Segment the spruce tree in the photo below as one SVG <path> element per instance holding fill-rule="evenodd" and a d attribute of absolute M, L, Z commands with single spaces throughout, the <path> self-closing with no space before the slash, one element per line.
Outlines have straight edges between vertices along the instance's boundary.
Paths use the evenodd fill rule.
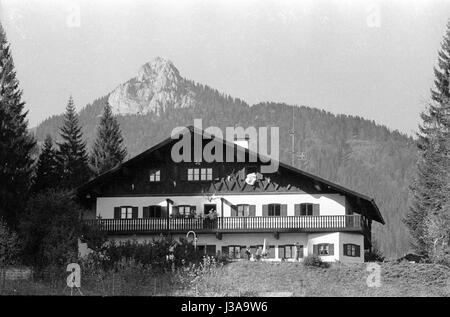
<path fill-rule="evenodd" d="M 46 189 L 52 188 L 56 188 L 60 186 L 60 178 L 58 166 L 57 155 L 57 151 L 53 146 L 53 142 L 51 136 L 47 135 L 40 155 L 39 156 L 36 168 L 36 173 L 32 189 L 33 192 L 36 193 Z"/>
<path fill-rule="evenodd" d="M 9 46 L 5 34 L 0 24 L 0 218 L 4 218 L 12 227 L 16 226 L 18 221 L 18 214 L 21 209 L 21 205 L 28 193 L 30 185 L 30 180 L 33 162 L 32 153 L 35 143 L 34 139 L 29 133 L 27 129 L 28 123 L 26 119 L 27 112 L 24 109 L 24 103 L 22 100 L 22 92 L 19 88 L 19 83 L 14 69 L 14 65 Z"/>
<path fill-rule="evenodd" d="M 124 161 L 127 154 L 127 152 L 123 145 L 123 140 L 119 124 L 113 115 L 110 106 L 107 101 L 97 131 L 97 137 L 94 143 L 90 161 L 92 170 L 97 174 L 100 174 L 111 169 Z"/>
<path fill-rule="evenodd" d="M 446 33 L 441 44 L 441 49 L 438 53 L 438 63 L 437 67 L 434 67 L 435 81 L 434 80 L 435 88 L 431 90 L 431 96 L 432 100 L 440 104 L 444 102 L 450 98 L 450 19 L 447 24 L 447 28 Z"/>
<path fill-rule="evenodd" d="M 430 255 L 430 246 L 427 240 L 429 234 L 427 224 L 429 217 L 434 217 L 445 212 L 446 201 L 448 196 L 448 175 L 450 166 L 449 162 L 450 148 L 449 144 L 450 130 L 450 20 L 438 56 L 438 66 L 434 68 L 435 78 L 435 89 L 431 90 L 431 101 L 426 111 L 421 114 L 422 123 L 419 128 L 417 143 L 419 154 L 416 176 L 411 187 L 413 198 L 411 209 L 405 221 L 413 238 L 415 250 L 424 255 Z"/>
<path fill-rule="evenodd" d="M 64 122 L 63 126 L 60 130 L 60 135 L 62 139 L 63 143 L 58 143 L 59 149 L 57 156 L 62 180 L 61 187 L 68 189 L 73 189 L 89 179 L 91 172 L 88 165 L 88 157 L 86 151 L 86 146 L 82 139 L 82 133 L 79 124 L 72 97 L 70 96 L 64 116 Z"/>

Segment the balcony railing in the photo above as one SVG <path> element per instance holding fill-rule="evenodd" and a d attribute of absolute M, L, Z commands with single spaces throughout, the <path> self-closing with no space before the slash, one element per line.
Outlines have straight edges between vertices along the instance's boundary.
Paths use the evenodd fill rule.
<path fill-rule="evenodd" d="M 276 217 L 220 217 L 214 220 L 198 218 L 168 218 L 130 219 L 105 219 L 85 220 L 86 224 L 97 226 L 102 230 L 112 234 L 145 234 L 170 232 L 177 233 L 184 233 L 191 230 L 198 232 L 210 233 L 219 232 L 227 233 L 236 232 L 310 232 L 333 231 L 362 231 L 361 215 L 340 215 L 338 216 L 298 216 Z"/>

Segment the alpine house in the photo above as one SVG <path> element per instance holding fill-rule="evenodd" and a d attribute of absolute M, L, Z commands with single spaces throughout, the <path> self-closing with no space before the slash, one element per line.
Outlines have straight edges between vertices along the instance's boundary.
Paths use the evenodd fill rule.
<path fill-rule="evenodd" d="M 370 250 L 372 220 L 384 224 L 382 216 L 373 199 L 344 187 L 280 162 L 277 172 L 271 173 L 262 173 L 261 165 L 267 164 L 260 154 L 249 151 L 242 140 L 232 143 L 218 139 L 224 153 L 231 148 L 235 154 L 233 162 L 180 161 L 176 163 L 172 158 L 172 148 L 179 140 L 169 137 L 165 140 L 78 188 L 77 195 L 88 211 L 82 215 L 86 222 L 97 225 L 107 232 L 109 238 L 119 241 L 134 239 L 141 241 L 157 239 L 162 235 L 177 239 L 183 237 L 194 238 L 199 251 L 209 255 L 225 255 L 233 259 L 243 259 L 248 248 L 252 254 L 260 254 L 263 248 L 266 252 L 265 261 L 300 261 L 308 255 L 315 254 L 321 257 L 323 261 L 364 262 L 364 250 Z M 205 131 L 190 127 L 185 129 L 184 136 L 189 135 L 193 141 L 196 134 L 204 135 Z M 213 141 L 202 138 L 201 147 Z M 243 154 L 244 159 L 236 159 L 239 153 Z M 251 154 L 256 155 L 257 159 L 249 159 Z"/>

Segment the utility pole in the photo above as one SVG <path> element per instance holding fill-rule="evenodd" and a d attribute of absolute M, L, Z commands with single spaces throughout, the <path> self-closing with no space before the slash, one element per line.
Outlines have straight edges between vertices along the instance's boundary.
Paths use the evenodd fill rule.
<path fill-rule="evenodd" d="M 292 128 L 290 132 L 291 138 L 291 166 L 295 167 L 296 158 L 302 161 L 306 161 L 306 156 L 304 152 L 301 152 L 301 153 L 297 155 L 295 149 L 295 132 L 296 134 L 295 127 L 295 109 L 297 106 L 296 105 L 292 106 Z"/>
<path fill-rule="evenodd" d="M 294 166 L 295 164 L 295 106 L 292 106 L 292 128 L 290 133 L 291 137 L 291 165 Z"/>

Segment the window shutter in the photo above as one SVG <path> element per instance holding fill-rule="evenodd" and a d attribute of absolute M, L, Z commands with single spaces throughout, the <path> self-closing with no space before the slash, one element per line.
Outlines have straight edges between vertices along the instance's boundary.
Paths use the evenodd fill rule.
<path fill-rule="evenodd" d="M 303 258 L 304 254 L 304 252 L 303 245 L 299 245 L 301 246 L 296 247 L 296 252 L 298 253 L 296 253 L 298 258 Z"/>
<path fill-rule="evenodd" d="M 300 204 L 295 204 L 295 210 L 294 214 L 295 216 L 299 216 L 301 215 L 300 212 Z"/>
<path fill-rule="evenodd" d="M 161 206 L 161 218 L 166 218 L 167 216 L 167 207 L 165 206 Z"/>
<path fill-rule="evenodd" d="M 137 219 L 138 217 L 138 207 L 132 207 L 132 219 Z"/>
<path fill-rule="evenodd" d="M 318 255 L 319 251 L 318 253 L 318 245 L 313 245 L 313 255 Z"/>
<path fill-rule="evenodd" d="M 237 217 L 237 207 L 236 205 L 232 205 L 231 208 L 231 217 Z"/>
<path fill-rule="evenodd" d="M 347 252 L 348 244 L 343 244 L 343 255 L 347 256 L 348 255 Z"/>
<path fill-rule="evenodd" d="M 262 206 L 263 208 L 263 217 L 268 217 L 268 205 L 264 205 Z"/>
<path fill-rule="evenodd" d="M 178 215 L 179 213 L 178 206 L 172 206 L 172 215 Z"/>
<path fill-rule="evenodd" d="M 283 259 L 285 256 L 285 246 L 278 246 L 278 257 L 279 259 Z"/>
<path fill-rule="evenodd" d="M 318 204 L 313 204 L 313 216 L 319 216 L 320 214 L 320 205 Z"/>
<path fill-rule="evenodd" d="M 121 208 L 119 207 L 114 207 L 114 219 L 120 219 L 121 217 Z"/>
<path fill-rule="evenodd" d="M 361 256 L 360 250 L 360 246 L 358 245 L 356 245 L 356 256 L 359 257 Z"/>
<path fill-rule="evenodd" d="M 149 207 L 143 207 L 143 218 L 145 219 L 150 218 L 149 209 Z"/>
<path fill-rule="evenodd" d="M 249 205 L 249 216 L 251 217 L 255 217 L 256 215 L 256 206 L 254 205 Z"/>
<path fill-rule="evenodd" d="M 284 217 L 287 216 L 287 204 L 281 204 L 280 208 L 281 212 L 280 210 L 280 215 Z"/>
<path fill-rule="evenodd" d="M 329 244 L 329 255 L 334 255 L 334 244 Z"/>

